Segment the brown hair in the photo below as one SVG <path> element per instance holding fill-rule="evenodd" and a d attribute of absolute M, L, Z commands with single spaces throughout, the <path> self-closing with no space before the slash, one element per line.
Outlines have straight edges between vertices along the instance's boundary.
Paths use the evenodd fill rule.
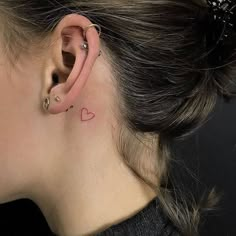
<path fill-rule="evenodd" d="M 34 1 L 30 0 L 5 0 L 0 2 L 1 19 L 4 24 L 4 39 L 11 53 L 16 53 L 16 49 L 27 49 L 28 45 L 42 40 L 50 34 L 58 23 L 66 14 L 75 13 L 87 16 L 93 23 L 99 24 L 102 28 L 102 43 L 108 53 L 114 76 L 114 82 L 120 96 L 117 101 L 120 112 L 117 117 L 120 127 L 120 134 L 117 147 L 127 164 L 134 172 L 138 176 L 156 190 L 160 201 L 165 212 L 183 235 L 198 235 L 198 228 L 201 212 L 215 203 L 214 192 L 211 192 L 206 200 L 198 202 L 193 201 L 189 202 L 182 197 L 177 199 L 174 188 L 171 184 L 169 169 L 172 144 L 175 139 L 182 138 L 191 133 L 202 125 L 213 108 L 218 95 L 229 95 L 227 87 L 235 76 L 235 56 L 230 54 L 225 57 L 224 65 L 213 68 L 207 55 L 206 36 L 208 21 L 208 10 L 206 4 L 203 0 L 136 0 L 132 1 L 126 0 L 63 0 L 59 1 L 53 0 Z M 146 153 L 145 159 L 140 159 L 141 153 Z"/>

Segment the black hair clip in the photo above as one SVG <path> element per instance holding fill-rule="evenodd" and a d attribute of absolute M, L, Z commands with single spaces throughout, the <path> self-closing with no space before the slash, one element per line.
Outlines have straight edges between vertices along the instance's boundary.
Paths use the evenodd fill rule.
<path fill-rule="evenodd" d="M 214 65 L 221 63 L 224 58 L 226 53 L 223 47 L 232 34 L 236 31 L 236 0 L 206 0 L 209 7 L 209 27 L 207 35 L 207 42 L 210 56 Z"/>
<path fill-rule="evenodd" d="M 209 6 L 209 11 L 212 22 L 215 26 L 219 26 L 216 29 L 221 31 L 219 35 L 218 34 L 218 39 L 219 41 L 223 41 L 230 36 L 230 35 L 234 30 L 236 33 L 236 4 L 235 0 L 207 0 L 207 2 Z"/>

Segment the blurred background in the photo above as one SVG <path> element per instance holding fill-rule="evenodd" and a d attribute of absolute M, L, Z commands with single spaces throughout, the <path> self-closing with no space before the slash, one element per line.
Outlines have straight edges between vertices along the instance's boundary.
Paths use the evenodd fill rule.
<path fill-rule="evenodd" d="M 236 178 L 236 99 L 228 102 L 219 99 L 216 109 L 211 115 L 209 121 L 193 135 L 185 140 L 176 142 L 175 146 L 176 160 L 173 166 L 173 169 L 176 176 L 176 181 L 181 184 L 184 188 L 189 189 L 194 194 L 198 194 L 215 186 L 218 192 L 223 193 L 217 210 L 212 212 L 208 215 L 204 215 L 204 224 L 201 230 L 201 235 L 206 236 L 236 236 L 236 190 L 234 182 Z M 8 204 L 0 205 L 0 236 L 46 236 L 51 234 L 47 224 L 43 216 L 37 206 L 32 202 L 28 200 L 19 200 Z"/>

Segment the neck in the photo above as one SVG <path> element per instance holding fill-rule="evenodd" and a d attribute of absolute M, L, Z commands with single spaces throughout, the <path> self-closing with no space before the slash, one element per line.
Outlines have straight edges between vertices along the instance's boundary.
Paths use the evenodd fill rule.
<path fill-rule="evenodd" d="M 63 158 L 58 157 L 61 161 L 54 170 L 50 166 L 50 174 L 45 174 L 44 180 L 33 189 L 30 199 L 38 205 L 46 219 L 52 231 L 56 234 L 66 236 L 88 235 L 100 232 L 114 224 L 118 223 L 132 216 L 140 210 L 156 196 L 156 193 L 136 176 L 123 162 L 119 154 L 109 149 L 112 145 L 103 145 L 104 149 L 99 145 L 93 145 L 93 149 L 96 153 L 89 149 L 81 151 L 70 148 L 74 152 L 67 150 L 67 156 Z M 79 155 L 75 153 L 83 153 L 83 155 Z"/>

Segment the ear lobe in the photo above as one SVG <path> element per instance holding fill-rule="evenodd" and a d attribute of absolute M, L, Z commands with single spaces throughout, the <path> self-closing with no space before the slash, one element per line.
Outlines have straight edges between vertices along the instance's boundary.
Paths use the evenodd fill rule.
<path fill-rule="evenodd" d="M 56 38 L 59 38 L 53 47 L 52 60 L 54 65 L 49 68 L 55 68 L 52 73 L 57 73 L 60 81 L 62 82 L 52 87 L 49 95 L 50 103 L 47 107 L 47 111 L 52 114 L 64 112 L 74 104 L 77 97 L 85 85 L 95 62 L 100 53 L 100 44 L 99 33 L 89 20 L 83 16 L 75 14 L 70 14 L 63 18 L 56 28 L 54 32 Z M 85 43 L 89 47 L 87 48 L 81 46 Z M 61 100 L 59 102 L 58 96 Z"/>

